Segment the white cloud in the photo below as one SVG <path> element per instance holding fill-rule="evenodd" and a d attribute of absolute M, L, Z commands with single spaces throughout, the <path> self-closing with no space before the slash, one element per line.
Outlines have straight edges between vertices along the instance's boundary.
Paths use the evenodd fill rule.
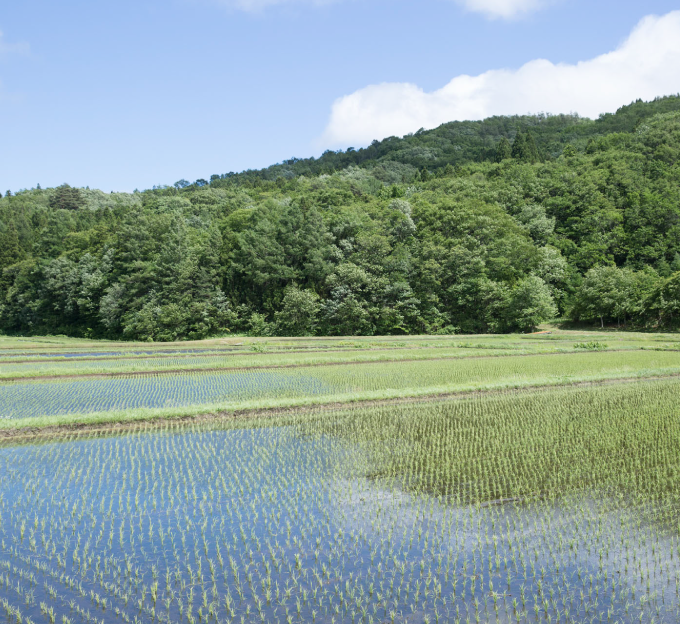
<path fill-rule="evenodd" d="M 497 18 L 510 19 L 526 13 L 540 9 L 547 4 L 547 0 L 456 0 L 463 6 L 470 11 L 481 13 L 490 18 Z"/>
<path fill-rule="evenodd" d="M 332 107 L 330 119 L 321 141 L 325 147 L 368 144 L 371 140 L 412 132 L 422 127 L 433 128 L 448 121 L 481 119 L 494 115 L 524 114 L 530 112 L 574 112 L 591 117 L 610 111 L 639 98 L 645 99 L 680 92 L 680 11 L 674 11 L 664 16 L 648 16 L 638 24 L 624 43 L 614 51 L 574 65 L 553 63 L 542 59 L 532 61 L 515 70 L 492 70 L 477 76 L 460 75 L 439 90 L 427 94 L 417 85 L 405 83 L 387 83 L 369 86 L 337 100 Z"/>

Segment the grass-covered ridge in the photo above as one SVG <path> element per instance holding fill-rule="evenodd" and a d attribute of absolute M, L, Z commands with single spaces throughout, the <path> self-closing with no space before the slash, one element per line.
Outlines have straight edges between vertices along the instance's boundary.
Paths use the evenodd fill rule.
<path fill-rule="evenodd" d="M 0 339 L 0 429 L 11 430 L 99 423 L 123 423 L 144 420 L 254 413 L 259 410 L 305 408 L 309 406 L 417 398 L 511 389 L 680 376 L 680 345 L 668 335 L 558 332 L 546 336 L 480 336 L 462 342 L 459 337 L 411 337 L 395 342 L 391 339 L 249 339 L 243 343 L 225 345 L 220 341 L 168 344 L 149 347 L 139 356 L 141 346 L 49 339 L 49 350 L 41 340 Z"/>
<path fill-rule="evenodd" d="M 315 160 L 289 162 L 258 172 L 229 175 L 131 193 L 106 193 L 90 189 L 29 189 L 0 198 L 0 330 L 15 334 L 58 333 L 81 337 L 164 341 L 233 333 L 254 335 L 387 335 L 527 331 L 557 315 L 592 324 L 674 328 L 680 317 L 680 177 L 680 97 L 670 97 L 647 103 L 637 102 L 597 121 L 562 117 L 496 118 L 482 122 L 447 124 L 434 130 Z M 499 149 L 504 138 L 516 149 L 514 155 Z"/>

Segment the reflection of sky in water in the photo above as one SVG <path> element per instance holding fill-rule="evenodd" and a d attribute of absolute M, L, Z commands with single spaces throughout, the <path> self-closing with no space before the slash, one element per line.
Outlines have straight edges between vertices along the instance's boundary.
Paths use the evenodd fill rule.
<path fill-rule="evenodd" d="M 21 359 L 38 358 L 72 358 L 85 357 L 90 358 L 120 356 L 154 355 L 173 354 L 188 354 L 207 353 L 214 352 L 215 349 L 181 349 L 159 350 L 123 351 L 97 351 L 65 352 L 61 351 L 49 352 L 8 353 L 7 352 L 0 352 L 0 358 L 17 358 Z M 225 350 L 227 353 L 231 350 Z"/>
<path fill-rule="evenodd" d="M 205 615 L 217 599 L 216 621 L 317 622 L 451 622 L 524 622 L 541 621 L 562 621 L 677 622 L 676 578 L 678 559 L 676 540 L 643 519 L 646 514 L 620 510 L 611 497 L 574 498 L 555 502 L 459 507 L 426 495 L 411 495 L 394 482 L 364 479 L 370 462 L 360 449 L 331 437 L 299 436 L 292 427 L 151 433 L 0 449 L 0 597 L 21 608 L 24 616 L 41 622 L 40 601 L 75 621 L 84 621 L 70 603 L 104 621 L 114 619 L 116 607 L 132 620 L 151 621 L 151 586 L 158 581 L 157 620 L 187 621 L 187 601 L 193 594 L 192 617 L 198 622 L 198 608 Z M 104 611 L 90 592 L 109 601 Z M 18 571 L 34 575 L 35 582 L 21 579 Z M 54 588 L 57 598 L 50 598 L 46 586 Z"/>
<path fill-rule="evenodd" d="M 538 501 L 531 504 L 518 503 L 457 507 L 428 495 L 414 496 L 399 489 L 381 489 L 374 483 L 356 483 L 353 495 L 336 503 L 346 531 L 362 531 L 373 536 L 373 543 L 384 547 L 384 534 L 392 534 L 391 551 L 397 555 L 385 567 L 401 578 L 402 571 L 422 577 L 450 566 L 452 579 L 457 579 L 455 594 L 452 580 L 444 590 L 450 606 L 448 616 L 461 621 L 516 622 L 518 613 L 522 622 L 522 597 L 531 616 L 528 621 L 535 621 L 535 606 L 539 606 L 539 619 L 545 620 L 546 612 L 555 621 L 556 611 L 576 622 L 596 621 L 647 622 L 656 616 L 656 621 L 677 622 L 679 605 L 676 589 L 678 575 L 677 538 L 646 521 L 635 511 L 623 509 L 608 498 L 572 498 L 553 503 Z M 425 609 L 404 621 L 420 621 L 429 611 Z M 380 532 L 375 527 L 375 517 L 382 518 Z M 494 593 L 499 607 L 498 613 L 494 607 Z M 432 536 L 428 548 L 426 540 L 428 533 Z M 343 512 L 343 508 L 352 508 L 352 513 Z"/>
<path fill-rule="evenodd" d="M 263 370 L 263 371 L 233 372 L 104 378 L 91 378 L 45 382 L 16 382 L 0 386 L 0 418 L 10 419 L 143 408 L 177 407 L 215 403 L 224 401 L 325 394 L 332 391 L 332 387 L 310 375 Z"/>

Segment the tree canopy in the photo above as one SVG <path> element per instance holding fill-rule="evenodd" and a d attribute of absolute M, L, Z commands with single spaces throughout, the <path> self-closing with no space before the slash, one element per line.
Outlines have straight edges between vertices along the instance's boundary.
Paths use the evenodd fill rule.
<path fill-rule="evenodd" d="M 636 103 L 593 121 L 572 116 L 496 117 L 480 122 L 456 122 L 399 139 L 389 138 L 360 150 L 327 153 L 318 159 L 293 159 L 260 171 L 221 175 L 132 193 L 105 193 L 87 188 L 26 189 L 5 194 L 0 200 L 0 330 L 12 333 L 48 333 L 147 340 L 199 338 L 227 331 L 290 335 L 329 335 L 527 331 L 556 316 L 598 324 L 612 323 L 671 327 L 679 320 L 678 289 L 680 266 L 680 96 Z"/>

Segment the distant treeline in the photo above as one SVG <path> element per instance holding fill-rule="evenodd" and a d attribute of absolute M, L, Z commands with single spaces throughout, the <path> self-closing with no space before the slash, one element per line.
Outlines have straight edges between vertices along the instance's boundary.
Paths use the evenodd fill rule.
<path fill-rule="evenodd" d="M 680 96 L 633 104 L 593 121 L 575 116 L 496 117 L 480 122 L 455 122 L 399 139 L 389 138 L 363 149 L 326 153 L 320 159 L 292 159 L 264 170 L 222 175 L 128 194 L 69 187 L 6 192 L 0 201 L 0 329 L 6 332 L 159 340 L 205 337 L 227 331 L 266 335 L 327 335 L 530 331 L 542 322 L 558 316 L 588 323 L 668 328 L 680 325 Z"/>

